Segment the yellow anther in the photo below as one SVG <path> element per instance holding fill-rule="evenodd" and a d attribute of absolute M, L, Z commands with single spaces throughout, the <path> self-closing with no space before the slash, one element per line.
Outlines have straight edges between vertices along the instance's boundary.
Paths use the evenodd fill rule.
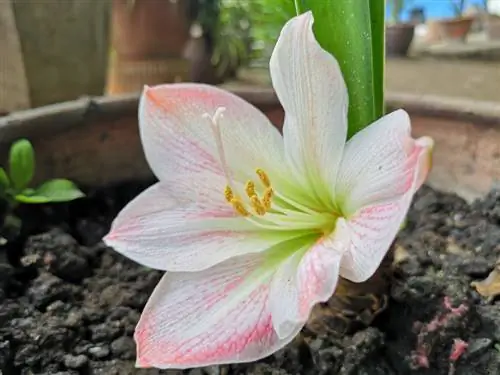
<path fill-rule="evenodd" d="M 267 175 L 262 169 L 257 169 L 256 172 L 260 179 L 262 183 L 266 188 L 271 186 L 271 183 L 268 176 Z"/>
<path fill-rule="evenodd" d="M 230 186 L 226 186 L 226 187 L 224 191 L 224 195 L 227 202 L 231 203 L 232 199 L 233 201 L 234 196 L 233 192 Z"/>
<path fill-rule="evenodd" d="M 246 194 L 247 192 L 248 197 L 252 197 L 252 196 L 256 195 L 255 189 L 255 185 L 252 181 L 248 181 L 246 184 L 245 188 Z"/>
<path fill-rule="evenodd" d="M 243 204 L 240 200 L 236 198 L 232 198 L 230 202 L 237 213 L 238 213 L 243 216 L 250 216 L 250 212 L 245 208 Z"/>
<path fill-rule="evenodd" d="M 267 212 L 271 207 L 271 201 L 274 193 L 272 187 L 269 187 L 265 190 L 262 201 L 265 209 L 266 209 Z"/>
<path fill-rule="evenodd" d="M 266 212 L 266 210 L 263 204 L 260 200 L 256 195 L 253 195 L 250 199 L 252 207 L 257 214 L 261 216 L 265 214 Z"/>

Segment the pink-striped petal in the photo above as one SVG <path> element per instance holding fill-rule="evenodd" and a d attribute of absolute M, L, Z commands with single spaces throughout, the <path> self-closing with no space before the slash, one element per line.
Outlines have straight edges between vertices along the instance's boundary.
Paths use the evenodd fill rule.
<path fill-rule="evenodd" d="M 232 259 L 202 272 L 190 273 L 167 273 L 156 288 L 146 306 L 136 329 L 135 338 L 137 345 L 137 367 L 173 368 L 180 369 L 209 365 L 255 361 L 271 354 L 290 342 L 300 329 L 291 332 L 287 337 L 279 338 L 274 331 L 269 303 L 269 292 L 272 275 L 272 269 L 260 272 L 264 264 L 264 257 L 259 254 Z"/>
<path fill-rule="evenodd" d="M 191 189 L 188 185 L 183 189 L 171 192 L 171 186 L 167 186 L 162 182 L 155 184 L 137 197 L 123 209 L 113 223 L 110 233 L 104 238 L 106 244 L 122 254 L 141 264 L 152 268 L 171 271 L 196 271 L 210 267 L 231 257 L 262 251 L 277 243 L 286 240 L 288 236 L 282 232 L 274 232 L 258 231 L 242 217 L 236 216 L 231 206 L 223 200 L 222 193 L 212 186 L 225 183 L 222 178 L 208 174 L 194 174 L 183 182 L 191 182 Z M 184 187 L 182 181 L 178 180 L 178 187 Z M 298 233 L 289 233 L 290 239 Z"/>
<path fill-rule="evenodd" d="M 427 173 L 429 165 L 430 149 L 432 142 L 424 141 L 413 142 L 414 148 L 401 171 L 409 174 L 410 182 L 405 181 L 396 188 L 392 186 L 387 187 L 384 201 L 376 201 L 361 208 L 348 218 L 345 226 L 341 228 L 343 238 L 349 239 L 347 250 L 341 261 L 340 276 L 355 282 L 364 282 L 376 271 L 398 233 L 409 208 L 415 192 L 422 182 L 424 177 Z M 403 194 L 399 196 L 399 189 L 403 190 Z M 394 195 L 390 197 L 391 190 Z M 384 196 L 383 193 L 376 197 Z"/>
<path fill-rule="evenodd" d="M 343 232 L 335 231 L 327 237 L 320 238 L 313 246 L 305 251 L 298 251 L 280 266 L 273 280 L 271 288 L 271 308 L 274 326 L 279 337 L 287 337 L 305 324 L 314 305 L 320 302 L 325 302 L 332 296 L 338 281 L 340 261 L 347 244 L 338 234 Z"/>
<path fill-rule="evenodd" d="M 398 110 L 385 116 L 358 133 L 347 143 L 339 172 L 336 188 L 336 199 L 342 210 L 343 214 L 349 217 L 365 206 L 392 201 L 402 197 L 412 189 L 414 179 L 417 168 L 420 168 L 418 180 L 421 184 L 425 178 L 430 166 L 429 157 L 433 142 L 428 138 L 415 141 L 411 136 L 410 118 L 404 110 Z M 425 162 L 420 158 L 425 156 Z"/>
<path fill-rule="evenodd" d="M 313 31 L 313 17 L 311 12 L 307 12 L 290 20 L 284 27 L 278 40 L 270 61 L 270 69 L 273 85 L 285 111 L 285 122 L 283 130 L 286 156 L 301 182 L 322 197 L 330 198 L 335 181 L 347 134 L 347 115 L 348 99 L 346 86 L 338 64 L 334 57 L 323 49 L 316 40 Z"/>
<path fill-rule="evenodd" d="M 253 179 L 255 168 L 262 168 L 271 173 L 283 165 L 283 145 L 282 138 L 277 129 L 273 127 L 267 117 L 250 104 L 233 94 L 213 86 L 190 83 L 181 84 L 168 84 L 145 88 L 140 100 L 139 113 L 140 133 L 146 157 L 150 166 L 158 178 L 163 181 L 177 178 L 179 174 L 208 171 L 222 176 L 221 151 L 217 144 L 211 122 L 206 116 L 213 117 L 219 108 L 225 108 L 217 122 L 226 162 L 236 178 L 247 179 L 250 175 Z"/>

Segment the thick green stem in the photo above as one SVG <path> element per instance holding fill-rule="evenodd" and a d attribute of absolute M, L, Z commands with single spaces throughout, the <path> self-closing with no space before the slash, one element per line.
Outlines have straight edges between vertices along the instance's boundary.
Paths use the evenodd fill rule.
<path fill-rule="evenodd" d="M 370 13 L 371 21 L 372 43 L 373 74 L 374 90 L 375 119 L 382 117 L 385 113 L 385 100 L 384 96 L 385 86 L 385 0 L 370 0 Z"/>

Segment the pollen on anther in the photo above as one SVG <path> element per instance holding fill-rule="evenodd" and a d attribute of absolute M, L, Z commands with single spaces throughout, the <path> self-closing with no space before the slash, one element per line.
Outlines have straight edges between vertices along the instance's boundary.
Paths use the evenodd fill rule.
<path fill-rule="evenodd" d="M 266 188 L 271 186 L 271 183 L 267 174 L 261 169 L 257 169 L 256 172 L 256 173 L 259 177 L 262 183 Z"/>
<path fill-rule="evenodd" d="M 263 204 L 260 200 L 256 195 L 253 195 L 250 199 L 252 207 L 257 214 L 261 216 L 266 214 L 266 210 Z"/>
<path fill-rule="evenodd" d="M 224 195 L 227 202 L 231 203 L 232 199 L 234 198 L 234 194 L 230 186 L 226 186 L 225 190 L 224 191 Z"/>
<path fill-rule="evenodd" d="M 255 184 L 252 182 L 254 181 L 248 181 L 246 184 L 245 188 L 246 194 L 249 196 L 247 197 L 251 197 L 255 195 L 256 195 L 255 188 Z"/>
<path fill-rule="evenodd" d="M 265 191 L 262 200 L 263 204 L 266 210 L 266 211 L 270 209 L 271 205 L 271 201 L 274 193 L 272 187 L 268 187 Z"/>
<path fill-rule="evenodd" d="M 243 216 L 250 216 L 250 212 L 245 208 L 243 204 L 240 200 L 236 198 L 232 198 L 230 202 L 237 213 L 238 213 Z"/>

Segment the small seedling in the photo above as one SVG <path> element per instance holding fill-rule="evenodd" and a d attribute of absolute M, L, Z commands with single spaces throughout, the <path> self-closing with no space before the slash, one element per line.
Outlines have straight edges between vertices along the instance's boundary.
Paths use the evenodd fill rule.
<path fill-rule="evenodd" d="M 5 168 L 0 167 L 0 190 L 1 212 L 0 220 L 2 220 L 2 225 L 0 235 L 0 245 L 4 245 L 10 240 L 18 236 L 22 225 L 21 221 L 14 213 L 15 208 L 20 204 L 36 204 L 62 202 L 66 202 L 83 197 L 84 193 L 71 181 L 66 179 L 55 179 L 49 180 L 43 183 L 36 188 L 30 187 L 35 171 L 35 153 L 31 143 L 25 139 L 21 139 L 12 144 L 9 154 L 8 167 L 8 173 Z"/>

